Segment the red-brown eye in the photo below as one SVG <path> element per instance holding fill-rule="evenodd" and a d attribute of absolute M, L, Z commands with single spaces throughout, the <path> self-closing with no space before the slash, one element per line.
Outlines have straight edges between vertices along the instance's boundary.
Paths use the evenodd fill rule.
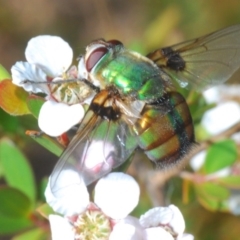
<path fill-rule="evenodd" d="M 108 51 L 109 50 L 105 47 L 100 47 L 96 49 L 89 55 L 89 56 L 86 62 L 86 68 L 89 73 L 92 69 L 98 62 Z"/>
<path fill-rule="evenodd" d="M 108 43 L 109 43 L 116 46 L 117 45 L 123 45 L 122 42 L 121 42 L 117 40 L 113 39 L 114 40 L 109 40 Z"/>

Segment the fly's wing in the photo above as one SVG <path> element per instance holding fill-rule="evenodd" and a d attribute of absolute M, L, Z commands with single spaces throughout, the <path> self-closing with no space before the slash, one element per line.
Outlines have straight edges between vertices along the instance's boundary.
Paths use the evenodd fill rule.
<path fill-rule="evenodd" d="M 220 84 L 228 80 L 232 75 L 240 66 L 240 25 L 236 25 L 193 40 L 188 41 L 168 47 L 156 50 L 146 56 L 153 61 L 168 74 L 171 78 L 179 83 L 181 87 L 186 87 L 195 89 L 199 91 L 211 86 Z"/>
<path fill-rule="evenodd" d="M 56 195 L 60 190 L 65 189 L 70 186 L 83 184 L 83 182 L 88 185 L 108 173 L 113 169 L 119 166 L 129 158 L 137 146 L 136 138 L 132 135 L 128 124 L 122 119 L 115 121 L 107 121 L 96 115 L 89 109 L 84 118 L 76 135 L 72 140 L 69 145 L 60 158 L 51 175 L 50 185 L 53 194 Z"/>

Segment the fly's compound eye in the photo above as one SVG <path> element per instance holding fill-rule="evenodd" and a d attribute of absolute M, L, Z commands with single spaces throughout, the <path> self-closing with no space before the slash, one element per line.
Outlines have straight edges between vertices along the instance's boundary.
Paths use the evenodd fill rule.
<path fill-rule="evenodd" d="M 108 51 L 109 50 L 105 47 L 99 47 L 92 51 L 88 57 L 88 59 L 86 61 L 86 68 L 89 73 L 99 61 Z"/>
<path fill-rule="evenodd" d="M 123 45 L 122 42 L 121 42 L 117 40 L 114 39 L 112 40 L 107 41 L 108 43 L 115 46 L 119 45 Z"/>

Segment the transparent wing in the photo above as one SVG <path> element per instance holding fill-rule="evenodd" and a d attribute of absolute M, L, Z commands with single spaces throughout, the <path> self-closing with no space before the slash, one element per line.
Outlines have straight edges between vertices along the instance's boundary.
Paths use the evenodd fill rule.
<path fill-rule="evenodd" d="M 236 25 L 193 40 L 188 41 L 168 47 L 156 50 L 146 56 L 152 60 L 176 81 L 180 84 L 181 87 L 187 87 L 195 89 L 199 91 L 211 86 L 220 84 L 228 80 L 232 75 L 240 66 L 240 25 Z"/>
<path fill-rule="evenodd" d="M 133 152 L 137 146 L 136 138 L 132 134 L 128 125 L 122 118 L 117 121 L 107 121 L 96 115 L 89 109 L 84 118 L 76 135 L 62 155 L 54 169 L 51 175 L 51 180 L 50 184 L 52 192 L 55 195 L 58 191 L 71 185 L 76 185 L 84 183 L 88 185 L 108 173 L 113 169 L 117 167 L 127 160 Z M 67 174 L 68 171 L 71 174 Z"/>

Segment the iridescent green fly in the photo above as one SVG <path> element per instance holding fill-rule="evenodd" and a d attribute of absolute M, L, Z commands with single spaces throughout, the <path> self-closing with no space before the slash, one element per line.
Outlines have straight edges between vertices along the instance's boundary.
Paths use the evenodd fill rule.
<path fill-rule="evenodd" d="M 205 36 L 169 47 L 158 49 L 146 56 L 126 49 L 120 41 L 116 40 L 106 41 L 101 39 L 93 42 L 87 46 L 85 55 L 79 58 L 80 74 L 83 81 L 96 92 L 75 136 L 62 155 L 52 174 L 51 185 L 53 193 L 58 191 L 56 183 L 64 170 L 74 169 L 87 185 L 98 179 L 122 164 L 131 156 L 136 148 L 141 148 L 152 162 L 161 167 L 172 165 L 181 160 L 184 155 L 188 153 L 194 143 L 194 129 L 190 111 L 183 96 L 174 89 L 173 81 L 178 82 L 181 87 L 187 87 L 200 91 L 208 87 L 225 82 L 240 67 L 240 25 L 236 25 Z M 76 184 L 80 182 L 76 179 Z"/>

